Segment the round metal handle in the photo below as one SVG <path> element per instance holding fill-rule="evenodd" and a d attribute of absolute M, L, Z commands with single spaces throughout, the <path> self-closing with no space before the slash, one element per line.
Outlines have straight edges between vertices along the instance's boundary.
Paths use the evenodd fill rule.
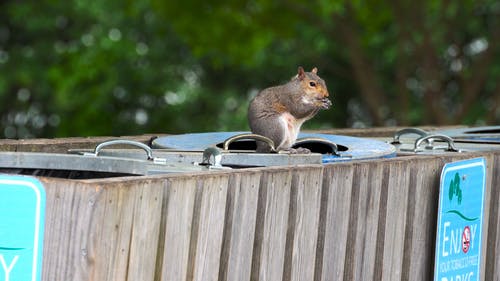
<path fill-rule="evenodd" d="M 404 128 L 406 129 L 402 129 L 396 132 L 394 135 L 393 142 L 392 140 L 391 144 L 401 144 L 400 140 L 399 140 L 402 135 L 409 134 L 416 134 L 420 136 L 421 137 L 427 136 L 429 134 L 426 131 L 418 128 Z M 428 140 L 428 144 L 430 141 L 431 140 Z"/>
<path fill-rule="evenodd" d="M 140 142 L 128 140 L 110 140 L 112 141 L 108 141 L 101 143 L 95 147 L 93 155 L 98 156 L 99 153 L 104 147 L 114 145 L 130 145 L 138 147 L 144 149 L 147 154 L 148 160 L 153 160 L 152 149 L 148 146 Z"/>
<path fill-rule="evenodd" d="M 447 142 L 448 146 L 447 151 L 460 152 L 462 152 L 455 145 L 453 140 L 451 137 L 444 135 L 437 134 L 433 134 L 431 135 L 427 135 L 420 138 L 416 140 L 415 144 L 414 151 L 417 151 L 418 147 L 424 142 L 428 142 L 429 143 L 434 140 L 441 140 Z"/>
<path fill-rule="evenodd" d="M 261 135 L 255 134 L 251 134 L 247 133 L 249 134 L 241 134 L 233 136 L 225 140 L 223 144 L 223 149 L 227 151 L 228 149 L 229 151 L 229 146 L 232 142 L 244 139 L 250 139 L 260 141 L 262 141 L 269 145 L 271 149 L 271 151 L 276 151 L 275 148 L 274 143 L 271 139 Z"/>
<path fill-rule="evenodd" d="M 313 137 L 307 137 L 305 138 L 301 138 L 296 140 L 296 141 L 293 145 L 293 147 L 299 147 L 302 145 L 314 143 L 321 144 L 328 146 L 331 150 L 332 155 L 339 155 L 338 152 L 338 148 L 337 144 L 326 139 Z"/>

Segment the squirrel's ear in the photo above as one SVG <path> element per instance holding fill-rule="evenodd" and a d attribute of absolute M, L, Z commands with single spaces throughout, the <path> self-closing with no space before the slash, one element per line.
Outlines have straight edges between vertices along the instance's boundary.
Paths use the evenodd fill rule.
<path fill-rule="evenodd" d="M 298 69 L 298 74 L 297 76 L 299 80 L 301 80 L 305 77 L 305 73 L 303 67 L 299 66 Z"/>
<path fill-rule="evenodd" d="M 315 74 L 317 74 L 318 69 L 315 67 L 314 67 L 311 72 Z"/>

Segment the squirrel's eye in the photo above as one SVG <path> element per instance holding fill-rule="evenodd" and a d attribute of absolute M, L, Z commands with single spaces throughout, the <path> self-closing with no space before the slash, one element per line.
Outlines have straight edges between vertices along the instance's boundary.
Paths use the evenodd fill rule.
<path fill-rule="evenodd" d="M 308 84 L 312 87 L 315 87 L 316 85 L 316 83 L 312 81 Z"/>

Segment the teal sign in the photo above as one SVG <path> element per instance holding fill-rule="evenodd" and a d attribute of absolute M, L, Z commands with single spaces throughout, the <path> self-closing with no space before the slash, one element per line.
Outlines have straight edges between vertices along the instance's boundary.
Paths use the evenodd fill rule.
<path fill-rule="evenodd" d="M 34 178 L 29 177 L 0 175 L 0 281 L 35 281 L 40 280 L 41 274 L 43 243 L 45 208 L 45 192 L 41 183 Z"/>
<path fill-rule="evenodd" d="M 445 164 L 441 176 L 440 187 L 438 221 L 435 255 L 434 281 L 465 281 L 480 280 L 481 247 L 484 199 L 486 176 L 486 162 L 484 157 Z"/>

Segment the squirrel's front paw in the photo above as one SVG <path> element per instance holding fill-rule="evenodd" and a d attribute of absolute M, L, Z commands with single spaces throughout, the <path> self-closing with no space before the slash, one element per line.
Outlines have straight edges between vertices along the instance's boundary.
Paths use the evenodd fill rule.
<path fill-rule="evenodd" d="M 332 105 L 331 99 L 330 101 L 328 98 L 324 98 L 322 99 L 321 100 L 321 108 L 324 109 L 329 109 Z"/>

